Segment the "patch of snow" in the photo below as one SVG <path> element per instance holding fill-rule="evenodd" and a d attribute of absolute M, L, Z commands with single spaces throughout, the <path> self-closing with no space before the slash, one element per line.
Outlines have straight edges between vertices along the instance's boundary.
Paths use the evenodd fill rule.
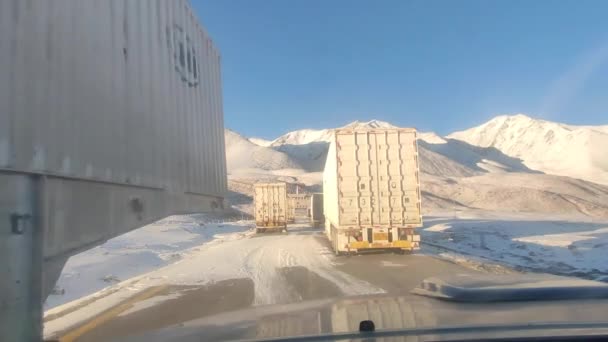
<path fill-rule="evenodd" d="M 608 233 L 608 228 L 602 228 L 588 231 L 567 233 L 542 235 L 523 237 L 513 239 L 516 241 L 535 244 L 544 246 L 574 248 L 576 243 L 593 239 L 593 243 L 601 245 L 606 245 L 607 242 L 605 237 Z"/>
<path fill-rule="evenodd" d="M 98 291 L 108 286 L 180 260 L 188 249 L 214 239 L 222 239 L 224 235 L 248 230 L 251 223 L 247 222 L 224 224 L 210 224 L 205 222 L 200 215 L 176 215 L 162 220 L 107 241 L 103 244 L 74 256 L 68 260 L 56 285 L 60 292 L 49 295 L 45 303 L 45 309 L 50 309 Z"/>
<path fill-rule="evenodd" d="M 280 275 L 279 268 L 302 266 L 335 284 L 344 295 L 382 294 L 385 290 L 336 269 L 334 254 L 312 234 L 297 234 L 297 227 L 291 230 L 295 234 L 281 235 L 255 235 L 252 230 L 216 235 L 217 238 L 202 245 L 194 247 L 182 254 L 181 260 L 115 285 L 75 301 L 54 308 L 45 312 L 45 336 L 51 336 L 89 318 L 146 289 L 157 286 L 170 285 L 194 285 L 199 286 L 228 279 L 243 278 L 253 279 L 254 285 L 254 305 L 283 304 L 292 301 L 285 278 Z M 167 300 L 166 295 L 158 300 Z M 138 310 L 143 307 L 139 306 L 132 310 Z M 75 307 L 80 309 L 70 312 Z"/>
<path fill-rule="evenodd" d="M 436 216 L 426 222 L 431 228 L 440 225 L 449 225 L 448 229 L 435 230 L 421 229 L 422 241 L 433 246 L 443 247 L 452 252 L 462 253 L 464 259 L 474 256 L 504 264 L 531 270 L 563 275 L 575 276 L 592 279 L 604 279 L 608 274 L 608 265 L 605 261 L 605 252 L 608 245 L 608 220 L 590 220 L 579 216 L 570 218 L 556 218 L 556 216 L 526 215 L 509 214 L 510 218 L 492 218 L 487 215 L 481 215 L 476 218 L 469 214 L 466 219 L 460 217 L 457 215 Z M 497 213 L 496 217 L 503 216 Z"/>
<path fill-rule="evenodd" d="M 447 224 L 437 224 L 424 229 L 427 231 L 438 232 L 444 231 L 447 229 L 451 228 L 451 226 Z"/>

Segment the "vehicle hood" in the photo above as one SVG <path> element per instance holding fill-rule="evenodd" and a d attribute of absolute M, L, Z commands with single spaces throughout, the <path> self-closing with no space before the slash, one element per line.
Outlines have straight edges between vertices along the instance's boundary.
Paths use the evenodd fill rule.
<path fill-rule="evenodd" d="M 124 341 L 186 341 L 278 338 L 292 336 L 331 334 L 358 331 L 360 321 L 373 320 L 376 330 L 395 329 L 414 329 L 453 326 L 483 326 L 512 325 L 551 322 L 575 324 L 593 322 L 603 323 L 608 321 L 608 286 L 603 283 L 549 276 L 534 276 L 469 278 L 465 281 L 457 278 L 433 278 L 424 281 L 418 289 L 402 295 L 373 295 L 327 299 L 284 305 L 261 306 L 221 314 L 190 321 L 137 336 L 129 337 Z M 476 287 L 482 290 L 492 290 L 495 297 L 502 287 L 512 294 L 520 288 L 528 295 L 510 300 L 504 293 L 499 299 L 478 301 L 459 301 L 446 298 L 445 294 L 435 295 L 447 289 L 449 293 L 454 294 L 454 288 L 466 289 L 466 298 L 471 298 Z M 566 290 L 570 297 L 556 297 L 556 289 Z M 547 290 L 550 300 L 544 300 L 543 288 Z M 536 294 L 539 298 L 530 298 L 530 293 Z M 584 295 L 597 290 L 594 296 Z M 534 282 L 545 287 L 534 287 Z M 572 298 L 560 300 L 554 298 Z"/>

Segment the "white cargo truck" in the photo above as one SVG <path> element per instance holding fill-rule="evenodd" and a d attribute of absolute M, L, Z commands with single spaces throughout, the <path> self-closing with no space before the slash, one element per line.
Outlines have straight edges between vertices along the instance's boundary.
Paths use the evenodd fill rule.
<path fill-rule="evenodd" d="M 318 227 L 322 227 L 324 223 L 323 206 L 323 194 L 316 193 L 311 195 L 310 200 L 310 219 L 312 226 L 316 228 Z"/>
<path fill-rule="evenodd" d="M 407 251 L 419 249 L 420 238 L 415 229 L 422 226 L 418 152 L 415 129 L 403 128 L 390 129 L 337 129 L 331 141 L 323 176 L 325 231 L 336 254 L 377 249 L 397 249 Z"/>
<path fill-rule="evenodd" d="M 287 231 L 287 216 L 288 212 L 287 191 L 286 183 L 257 183 L 254 187 L 255 217 L 256 225 L 256 232 L 259 233 L 270 231 Z"/>
<path fill-rule="evenodd" d="M 288 195 L 287 198 L 287 222 L 290 223 L 294 223 L 296 214 L 295 202 L 294 198 L 293 198 Z"/>

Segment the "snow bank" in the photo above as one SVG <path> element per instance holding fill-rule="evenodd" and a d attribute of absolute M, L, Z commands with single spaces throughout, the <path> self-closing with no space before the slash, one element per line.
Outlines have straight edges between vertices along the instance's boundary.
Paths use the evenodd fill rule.
<path fill-rule="evenodd" d="M 508 214 L 506 219 L 503 213 L 495 213 L 494 217 L 478 212 L 479 216 L 468 214 L 466 218 L 455 215 L 434 216 L 426 219 L 425 227 L 421 231 L 423 243 L 445 248 L 450 251 L 460 252 L 466 256 L 475 256 L 526 269 L 562 275 L 575 276 L 591 279 L 604 280 L 608 279 L 608 264 L 605 260 L 606 247 L 608 246 L 608 220 L 600 221 L 582 217 L 583 216 L 569 218 L 550 216 Z"/>
<path fill-rule="evenodd" d="M 235 232 L 215 235 L 213 240 L 183 252 L 180 260 L 149 272 L 124 281 L 80 299 L 54 308 L 45 312 L 45 336 L 51 336 L 95 315 L 146 290 L 162 289 L 174 285 L 202 286 L 229 279 L 252 279 L 254 288 L 254 305 L 283 304 L 295 302 L 292 291 L 287 280 L 282 274 L 281 270 L 296 267 L 303 267 L 336 285 L 343 295 L 357 295 L 385 293 L 382 289 L 336 269 L 334 253 L 318 238 L 318 231 L 312 231 L 308 228 L 292 226 L 289 234 L 269 235 L 256 235 L 244 225 L 227 225 L 216 229 L 227 228 L 235 230 Z M 167 294 L 153 298 L 154 304 L 173 298 Z M 131 310 L 140 310 L 151 304 L 142 302 Z M 112 265 L 117 268 L 123 265 Z"/>
<path fill-rule="evenodd" d="M 136 276 L 175 262 L 180 260 L 188 249 L 206 242 L 222 237 L 225 233 L 243 232 L 249 229 L 248 222 L 244 222 L 232 224 L 206 224 L 203 215 L 182 215 L 170 217 L 120 236 L 110 240 L 103 244 L 72 257 L 67 262 L 53 292 L 47 299 L 45 305 L 46 310 L 82 297 Z"/>

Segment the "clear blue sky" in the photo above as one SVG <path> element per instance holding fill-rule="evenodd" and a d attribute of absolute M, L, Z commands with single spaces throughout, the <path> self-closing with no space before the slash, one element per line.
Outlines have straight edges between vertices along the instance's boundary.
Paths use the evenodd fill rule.
<path fill-rule="evenodd" d="M 444 134 L 481 123 L 498 114 L 523 112 L 539 118 L 575 124 L 608 124 L 608 1 L 495 1 L 315 0 L 191 0 L 196 12 L 222 53 L 224 108 L 226 126 L 248 136 L 272 138 L 294 129 L 336 127 L 354 120 L 380 119 L 402 126 L 411 126 Z"/>

